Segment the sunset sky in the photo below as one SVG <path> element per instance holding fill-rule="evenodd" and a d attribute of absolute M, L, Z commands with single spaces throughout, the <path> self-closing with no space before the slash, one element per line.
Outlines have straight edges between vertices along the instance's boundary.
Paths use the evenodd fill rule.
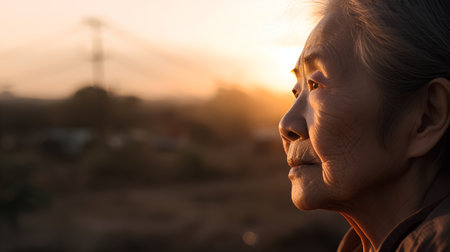
<path fill-rule="evenodd" d="M 91 0 L 0 0 L 0 92 L 9 91 L 18 96 L 46 98 L 59 98 L 69 95 L 92 80 L 90 60 L 92 34 L 85 20 L 92 17 L 100 19 L 105 25 L 101 28 L 105 57 L 105 86 L 117 93 L 137 95 L 146 98 L 185 97 L 200 97 L 209 95 L 221 84 L 237 84 L 249 89 L 259 86 L 273 90 L 289 92 L 294 83 L 294 78 L 290 73 L 312 26 L 301 0 Z"/>

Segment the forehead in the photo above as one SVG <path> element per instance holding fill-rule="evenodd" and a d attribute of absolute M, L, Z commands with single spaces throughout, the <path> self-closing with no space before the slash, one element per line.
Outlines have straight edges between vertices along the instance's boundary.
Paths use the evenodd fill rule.
<path fill-rule="evenodd" d="M 341 14 L 331 13 L 323 17 L 308 37 L 305 47 L 298 61 L 294 71 L 301 69 L 306 65 L 310 65 L 317 61 L 323 64 L 329 74 L 338 77 L 337 75 L 342 75 L 354 61 L 353 51 L 352 49 L 354 44 L 351 35 L 349 21 L 343 19 Z"/>

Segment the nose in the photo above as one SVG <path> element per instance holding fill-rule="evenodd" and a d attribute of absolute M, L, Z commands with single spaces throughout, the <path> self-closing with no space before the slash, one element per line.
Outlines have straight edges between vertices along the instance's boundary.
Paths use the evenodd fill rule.
<path fill-rule="evenodd" d="M 298 98 L 287 113 L 284 115 L 279 124 L 279 128 L 280 134 L 284 142 L 285 141 L 290 142 L 298 140 L 305 140 L 309 138 L 306 120 L 304 116 L 304 106 L 302 105 L 302 101 Z"/>

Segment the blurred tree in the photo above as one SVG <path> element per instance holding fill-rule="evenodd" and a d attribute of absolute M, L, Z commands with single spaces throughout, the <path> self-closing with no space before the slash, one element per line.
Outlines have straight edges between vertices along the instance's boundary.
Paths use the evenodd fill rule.
<path fill-rule="evenodd" d="M 67 100 L 62 112 L 62 116 L 65 123 L 70 127 L 87 127 L 99 130 L 105 130 L 110 121 L 113 100 L 108 92 L 102 88 L 97 86 L 88 86 L 90 87 L 85 87 L 77 91 L 71 98 Z"/>
<path fill-rule="evenodd" d="M 216 139 L 221 143 L 230 143 L 237 142 L 251 138 L 252 120 L 252 112 L 255 109 L 253 100 L 250 96 L 241 90 L 235 87 L 230 88 L 219 88 L 215 95 L 205 106 L 207 121 L 206 123 L 213 132 Z"/>
<path fill-rule="evenodd" d="M 115 112 L 111 114 L 111 125 L 109 126 L 119 129 L 123 129 L 133 127 L 139 127 L 144 124 L 145 120 L 143 110 L 141 107 L 141 100 L 134 96 L 127 96 L 125 97 L 118 97 L 114 99 L 114 103 L 112 109 Z"/>

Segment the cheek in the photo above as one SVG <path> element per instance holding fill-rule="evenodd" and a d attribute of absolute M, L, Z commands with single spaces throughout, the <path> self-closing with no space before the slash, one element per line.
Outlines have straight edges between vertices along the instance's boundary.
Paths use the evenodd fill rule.
<path fill-rule="evenodd" d="M 352 152 L 353 148 L 361 138 L 368 130 L 366 123 L 371 119 L 368 112 L 369 108 L 365 108 L 361 101 L 357 100 L 353 97 L 345 96 L 337 94 L 321 92 L 313 92 L 310 96 L 310 103 L 311 111 L 310 111 L 312 119 L 309 125 L 310 137 L 314 145 L 317 149 L 316 151 L 321 152 L 324 158 L 329 158 L 342 155 L 348 156 Z"/>
<path fill-rule="evenodd" d="M 313 119 L 309 127 L 309 131 L 311 142 L 316 152 L 322 161 L 322 174 L 324 183 L 338 187 L 350 186 L 348 179 L 356 176 L 363 172 L 361 168 L 367 157 L 366 153 L 371 151 L 367 143 L 373 142 L 376 133 L 375 128 L 376 115 L 374 112 L 374 103 L 369 100 L 363 100 L 357 96 L 351 96 L 332 92 L 328 90 L 316 90 L 321 92 L 312 92 L 309 99 L 311 112 Z"/>

